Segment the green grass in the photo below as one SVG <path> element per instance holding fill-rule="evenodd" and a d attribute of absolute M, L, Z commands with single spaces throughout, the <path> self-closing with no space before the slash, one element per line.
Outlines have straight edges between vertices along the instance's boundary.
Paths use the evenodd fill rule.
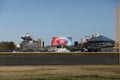
<path fill-rule="evenodd" d="M 0 80 L 120 80 L 120 65 L 52 65 L 48 66 L 50 65 L 47 65 L 43 66 L 0 66 Z"/>

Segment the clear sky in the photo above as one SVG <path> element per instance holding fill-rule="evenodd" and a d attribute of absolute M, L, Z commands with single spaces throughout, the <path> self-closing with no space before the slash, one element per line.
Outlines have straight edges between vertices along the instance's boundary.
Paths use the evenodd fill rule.
<path fill-rule="evenodd" d="M 114 40 L 114 8 L 117 0 L 0 0 L 0 41 L 13 41 L 17 43 L 18 43 L 21 41 L 20 36 L 28 32 L 29 33 L 31 33 L 34 37 L 35 39 L 40 38 L 42 38 L 45 42 L 45 44 L 50 44 L 53 36 L 70 36 L 73 38 L 73 42 L 77 40 L 78 41 L 80 41 L 81 38 L 85 36 L 89 36 L 96 32 Z"/>

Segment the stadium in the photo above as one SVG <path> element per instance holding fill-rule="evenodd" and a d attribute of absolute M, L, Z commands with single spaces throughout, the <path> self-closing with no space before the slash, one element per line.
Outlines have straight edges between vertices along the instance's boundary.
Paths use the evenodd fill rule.
<path fill-rule="evenodd" d="M 20 38 L 24 40 L 20 43 L 20 47 L 18 51 L 10 52 L 1 52 L 0 55 L 0 65 L 85 65 L 92 64 L 90 65 L 103 64 L 119 64 L 119 54 L 117 49 L 115 48 L 114 47 L 114 41 L 104 36 L 96 34 L 94 35 L 92 35 L 92 37 L 88 39 L 89 38 L 84 39 L 84 41 L 82 41 L 82 44 L 77 43 L 79 42 L 74 42 L 74 46 L 72 46 L 72 37 L 53 37 L 51 43 L 51 47 L 47 48 L 44 47 L 44 41 L 40 40 L 42 39 L 35 41 L 37 40 L 33 39 L 31 35 L 27 33 Z M 86 49 L 88 50 L 85 50 Z"/>

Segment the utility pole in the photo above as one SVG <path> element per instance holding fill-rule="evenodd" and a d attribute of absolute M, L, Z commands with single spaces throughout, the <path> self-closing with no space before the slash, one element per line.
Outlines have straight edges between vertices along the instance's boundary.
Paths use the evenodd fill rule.
<path fill-rule="evenodd" d="M 120 64 L 120 4 L 119 2 L 117 8 L 115 5 L 115 47 L 119 48 L 118 49 L 118 64 Z"/>
<path fill-rule="evenodd" d="M 118 42 L 119 54 L 118 53 L 119 57 L 119 65 L 120 63 L 120 3 L 118 6 Z"/>

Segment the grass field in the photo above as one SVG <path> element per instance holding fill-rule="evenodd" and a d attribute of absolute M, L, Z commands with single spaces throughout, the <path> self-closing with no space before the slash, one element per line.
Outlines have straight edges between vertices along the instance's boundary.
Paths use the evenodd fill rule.
<path fill-rule="evenodd" d="M 47 65 L 42 65 L 44 66 L 0 66 L 0 80 L 120 80 L 120 65 L 49 65 L 51 66 Z"/>

